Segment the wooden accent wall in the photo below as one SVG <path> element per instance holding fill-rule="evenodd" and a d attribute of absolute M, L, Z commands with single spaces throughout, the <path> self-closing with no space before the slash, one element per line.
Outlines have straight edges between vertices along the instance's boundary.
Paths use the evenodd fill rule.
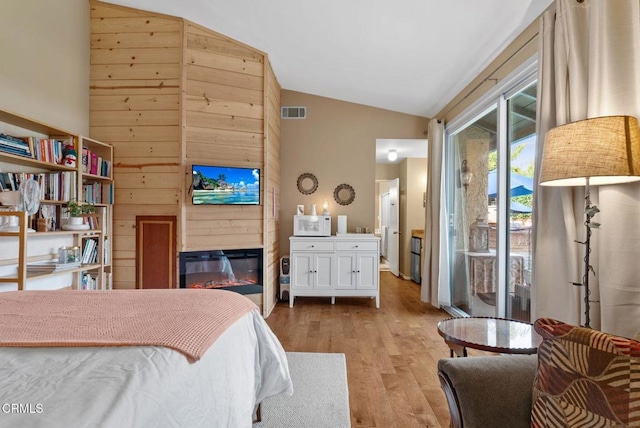
<path fill-rule="evenodd" d="M 263 300 L 265 314 L 269 314 L 275 305 L 278 297 L 279 277 L 279 232 L 280 190 L 280 98 L 281 88 L 271 67 L 270 62 L 266 61 L 265 69 L 266 73 L 265 80 L 265 123 L 266 141 L 264 153 L 266 177 L 264 188 L 265 197 L 264 202 L 265 211 L 264 216 L 265 241 L 264 256 L 266 267 L 263 271 L 267 272 L 264 276 L 265 283 L 270 285 L 266 290 Z"/>
<path fill-rule="evenodd" d="M 180 19 L 152 14 L 98 2 L 91 3 L 90 132 L 92 137 L 112 144 L 114 148 L 114 169 L 115 197 L 114 201 L 113 278 L 114 288 L 136 288 L 135 267 L 135 219 L 137 215 L 178 215 L 181 198 L 181 175 L 182 171 L 181 134 L 182 24 Z"/>
<path fill-rule="evenodd" d="M 115 288 L 135 288 L 135 217 L 145 215 L 175 215 L 178 219 L 178 251 L 233 248 L 263 248 L 265 264 L 264 312 L 268 314 L 275 303 L 278 283 L 278 220 L 280 180 L 279 140 L 280 126 L 280 87 L 271 68 L 266 54 L 208 29 L 182 19 L 91 0 L 91 52 L 90 129 L 92 137 L 114 145 L 114 174 L 115 186 L 113 259 Z M 191 181 L 191 167 L 193 163 L 259 168 L 262 175 L 261 206 L 193 206 L 189 192 Z"/>

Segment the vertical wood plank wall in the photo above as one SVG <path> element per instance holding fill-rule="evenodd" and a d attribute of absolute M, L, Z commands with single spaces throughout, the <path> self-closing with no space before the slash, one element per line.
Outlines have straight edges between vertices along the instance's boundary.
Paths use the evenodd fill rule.
<path fill-rule="evenodd" d="M 114 288 L 136 288 L 135 267 L 135 219 L 137 215 L 178 215 L 181 198 L 181 107 L 180 103 L 183 24 L 180 19 L 152 14 L 98 2 L 91 2 L 90 132 L 92 137 L 114 145 L 114 201 L 113 278 Z"/>
<path fill-rule="evenodd" d="M 191 180 L 191 165 L 195 163 L 203 164 L 258 168 L 264 174 L 264 111 L 264 55 L 192 23 L 187 23 L 186 28 L 186 134 L 185 183 L 185 238 L 182 243 L 182 251 L 191 251 L 211 249 L 258 248 L 263 246 L 263 206 L 193 206 L 187 193 Z M 264 203 L 264 179 L 260 195 Z"/>
<path fill-rule="evenodd" d="M 281 88 L 268 60 L 265 65 L 266 76 L 265 81 L 265 130 L 266 134 L 265 157 L 265 168 L 267 172 L 267 178 L 265 182 L 265 194 L 264 213 L 266 234 L 264 252 L 266 265 L 264 282 L 271 286 L 265 289 L 265 295 L 263 300 L 265 305 L 264 312 L 268 315 L 276 304 L 279 284 L 279 221 L 280 199 L 280 98 Z"/>
<path fill-rule="evenodd" d="M 135 216 L 140 215 L 176 215 L 178 219 L 178 251 L 233 248 L 263 248 L 265 263 L 264 313 L 268 315 L 276 301 L 278 281 L 278 220 L 280 185 L 280 88 L 266 54 L 186 20 L 134 9 L 92 1 L 91 30 L 91 136 L 114 145 L 115 204 L 114 209 L 114 288 L 135 288 Z M 190 197 L 191 167 L 193 163 L 258 168 L 262 171 L 261 206 L 193 206 Z"/>

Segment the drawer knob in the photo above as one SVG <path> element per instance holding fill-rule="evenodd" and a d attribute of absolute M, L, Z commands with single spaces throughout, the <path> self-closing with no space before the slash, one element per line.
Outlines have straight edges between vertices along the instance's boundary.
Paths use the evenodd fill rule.
<path fill-rule="evenodd" d="M 359 246 L 357 245 L 355 245 L 355 248 L 359 248 Z"/>
<path fill-rule="evenodd" d="M 316 246 L 312 245 L 309 247 L 313 248 Z"/>

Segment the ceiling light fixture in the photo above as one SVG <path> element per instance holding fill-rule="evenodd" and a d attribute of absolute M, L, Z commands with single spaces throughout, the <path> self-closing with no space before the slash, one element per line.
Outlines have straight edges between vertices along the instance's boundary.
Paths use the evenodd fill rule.
<path fill-rule="evenodd" d="M 398 154 L 396 150 L 390 150 L 388 153 L 387 158 L 388 156 L 388 160 L 393 162 L 393 161 L 397 160 L 398 156 Z"/>

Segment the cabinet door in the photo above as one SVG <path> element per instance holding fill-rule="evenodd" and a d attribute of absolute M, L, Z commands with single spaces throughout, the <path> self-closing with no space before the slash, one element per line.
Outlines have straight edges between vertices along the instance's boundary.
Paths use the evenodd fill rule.
<path fill-rule="evenodd" d="M 177 220 L 175 216 L 136 216 L 136 288 L 147 289 L 153 289 L 176 288 L 177 276 L 176 260 Z"/>
<path fill-rule="evenodd" d="M 331 290 L 332 288 L 333 265 L 334 255 L 333 254 L 319 253 L 314 254 L 314 269 L 315 279 L 314 288 L 317 290 Z"/>
<path fill-rule="evenodd" d="M 311 290 L 313 286 L 313 280 L 314 276 L 313 271 L 313 253 L 294 253 L 291 254 L 291 279 L 290 286 L 296 290 Z"/>
<path fill-rule="evenodd" d="M 357 289 L 377 289 L 379 276 L 378 265 L 378 253 L 358 253 L 357 260 L 358 274 Z"/>
<path fill-rule="evenodd" d="M 355 289 L 356 269 L 357 271 L 356 256 L 352 253 L 337 253 L 336 258 L 336 280 L 335 289 Z"/>

